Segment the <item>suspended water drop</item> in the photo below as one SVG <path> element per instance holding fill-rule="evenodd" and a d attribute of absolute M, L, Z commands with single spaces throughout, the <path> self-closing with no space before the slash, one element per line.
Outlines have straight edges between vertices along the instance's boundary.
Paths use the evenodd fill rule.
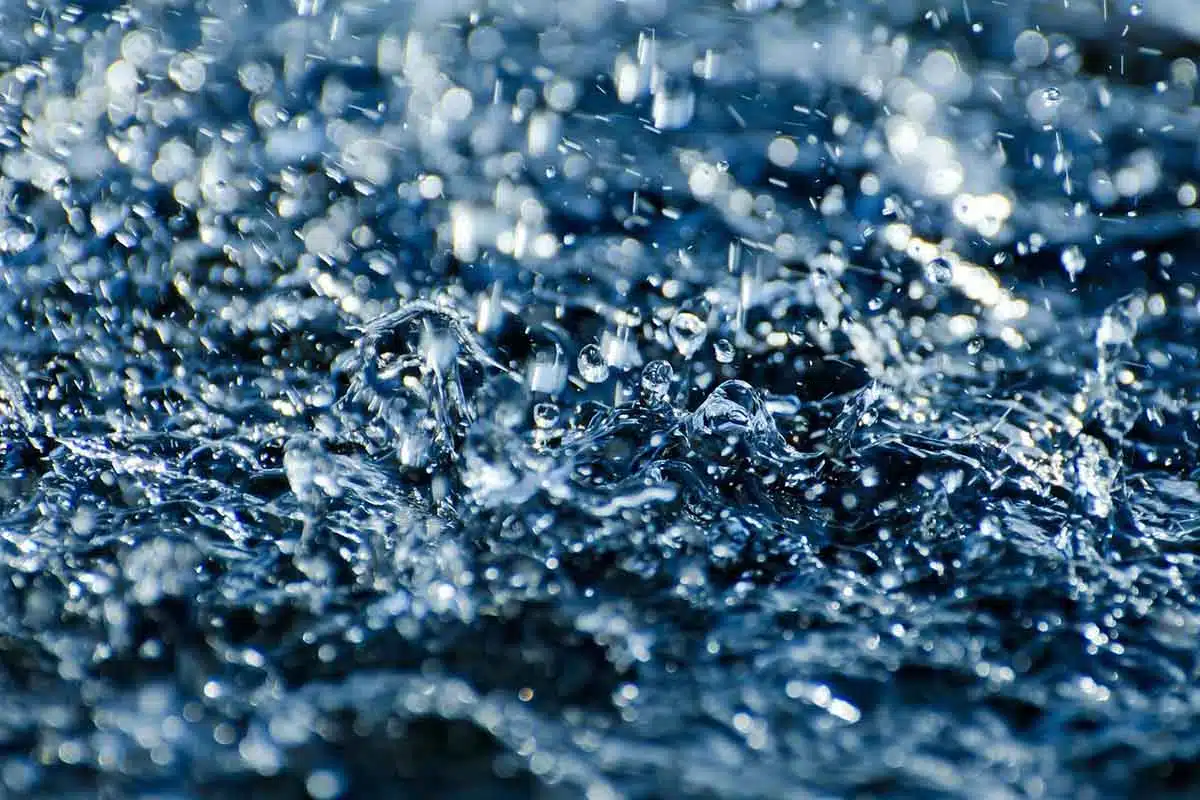
<path fill-rule="evenodd" d="M 25 251 L 36 241 L 37 235 L 36 231 L 32 224 L 27 221 L 17 218 L 0 219 L 0 254 L 14 255 Z"/>
<path fill-rule="evenodd" d="M 581 377 L 589 383 L 597 384 L 605 381 L 609 375 L 609 367 L 600 348 L 595 344 L 588 343 L 581 348 L 577 361 L 578 369 Z"/>
<path fill-rule="evenodd" d="M 533 420 L 536 427 L 543 430 L 552 428 L 558 423 L 560 416 L 560 411 L 559 406 L 553 403 L 545 402 L 536 404 L 533 411 Z"/>
<path fill-rule="evenodd" d="M 933 285 L 945 285 L 950 283 L 953 278 L 953 267 L 950 261 L 942 257 L 936 257 L 927 263 L 924 269 L 926 280 Z"/>
<path fill-rule="evenodd" d="M 621 325 L 615 331 L 607 330 L 603 332 L 601 336 L 600 349 L 606 363 L 610 366 L 622 371 L 631 369 L 642 364 L 643 360 L 638 348 L 636 330 L 630 327 Z"/>
<path fill-rule="evenodd" d="M 821 265 L 812 269 L 809 275 L 809 279 L 815 288 L 827 291 L 830 289 L 834 281 L 832 276 L 828 270 Z"/>
<path fill-rule="evenodd" d="M 728 339 L 720 338 L 714 344 L 714 352 L 716 360 L 720 363 L 725 364 L 732 363 L 735 357 L 735 347 Z"/>
<path fill-rule="evenodd" d="M 673 368 L 668 362 L 661 360 L 656 360 L 647 364 L 642 371 L 641 384 L 643 397 L 647 402 L 656 403 L 663 401 L 667 394 L 674 376 Z"/>
<path fill-rule="evenodd" d="M 560 359 L 557 351 L 539 353 L 531 362 L 528 369 L 528 385 L 532 391 L 548 394 L 554 394 L 560 391 L 565 385 L 567 373 L 566 364 Z"/>
<path fill-rule="evenodd" d="M 1135 2 L 1130 5 L 1129 12 L 1131 16 L 1136 17 L 1140 16 L 1143 11 L 1143 7 L 1141 3 Z"/>
<path fill-rule="evenodd" d="M 90 209 L 90 220 L 97 235 L 101 237 L 106 237 L 115 231 L 123 224 L 129 213 L 129 208 L 122 203 L 98 203 Z"/>
<path fill-rule="evenodd" d="M 664 130 L 672 130 L 686 127 L 693 117 L 695 106 L 695 96 L 688 85 L 676 80 L 668 80 L 666 85 L 655 94 L 652 106 L 652 116 L 655 127 Z"/>
<path fill-rule="evenodd" d="M 1041 95 L 1044 103 L 1048 106 L 1056 106 L 1061 103 L 1063 98 L 1061 90 L 1056 87 L 1048 87 L 1043 90 Z"/>
<path fill-rule="evenodd" d="M 708 334 L 706 304 L 702 302 L 686 304 L 672 317 L 669 328 L 670 337 L 677 350 L 686 358 L 690 359 L 702 346 Z"/>
<path fill-rule="evenodd" d="M 1075 280 L 1076 275 L 1083 271 L 1086 265 L 1086 258 L 1078 246 L 1070 246 L 1062 251 L 1060 258 L 1062 265 L 1072 282 Z"/>

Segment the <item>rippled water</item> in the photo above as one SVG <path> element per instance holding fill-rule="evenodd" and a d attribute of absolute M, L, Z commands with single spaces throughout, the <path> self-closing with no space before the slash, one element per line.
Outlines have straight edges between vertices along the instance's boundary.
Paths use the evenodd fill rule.
<path fill-rule="evenodd" d="M 1191 0 L 962 1 L 342 0 L 0 3 L 0 796 L 27 797 L 914 797 L 1185 796 L 1199 788 L 1200 362 L 1197 53 L 1200 34 Z"/>

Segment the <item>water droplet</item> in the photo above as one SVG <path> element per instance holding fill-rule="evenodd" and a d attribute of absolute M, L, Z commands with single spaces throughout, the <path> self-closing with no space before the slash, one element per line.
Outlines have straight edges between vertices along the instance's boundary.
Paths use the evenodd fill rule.
<path fill-rule="evenodd" d="M 129 213 L 129 207 L 119 203 L 98 203 L 91 208 L 90 215 L 90 220 L 97 235 L 101 237 L 106 237 L 114 232 L 123 224 Z"/>
<path fill-rule="evenodd" d="M 1062 251 L 1060 258 L 1063 267 L 1066 271 L 1072 283 L 1078 274 L 1083 271 L 1086 265 L 1086 258 L 1078 246 L 1070 246 Z"/>
<path fill-rule="evenodd" d="M 533 411 L 533 420 L 536 427 L 543 430 L 551 428 L 555 426 L 559 420 L 560 414 L 560 408 L 554 403 L 545 402 L 536 404 Z"/>
<path fill-rule="evenodd" d="M 732 363 L 735 357 L 736 352 L 734 346 L 729 340 L 723 338 L 717 340 L 714 344 L 714 352 L 716 360 L 720 363 L 725 364 Z"/>
<path fill-rule="evenodd" d="M 578 367 L 581 377 L 589 383 L 595 384 L 604 382 L 609 377 L 609 367 L 600 348 L 595 344 L 587 344 L 581 348 L 578 358 Z"/>
<path fill-rule="evenodd" d="M 538 353 L 529 365 L 528 372 L 528 385 L 532 391 L 548 394 L 554 394 L 560 391 L 566 383 L 567 373 L 567 366 L 559 357 L 559 350 L 555 349 Z"/>
<path fill-rule="evenodd" d="M 186 92 L 197 92 L 202 88 L 206 80 L 206 68 L 204 62 L 194 55 L 185 52 L 178 54 L 172 58 L 168 66 L 168 77 L 181 89 Z"/>
<path fill-rule="evenodd" d="M 703 344 L 708 334 L 708 329 L 706 320 L 707 310 L 702 304 L 686 304 L 673 317 L 670 323 L 669 332 L 673 343 L 680 354 L 689 359 L 696 353 Z"/>
<path fill-rule="evenodd" d="M 733 380 L 725 382 L 712 391 L 708 397 L 690 416 L 687 430 L 695 443 L 704 438 L 714 438 L 723 443 L 731 437 L 763 437 L 778 433 L 761 397 L 750 385 L 742 381 Z"/>
<path fill-rule="evenodd" d="M 312 772 L 305 781 L 305 788 L 312 800 L 332 800 L 342 794 L 344 790 L 342 778 L 338 773 L 328 769 L 320 769 Z"/>
<path fill-rule="evenodd" d="M 976 355 L 981 352 L 984 346 L 984 342 L 983 339 L 977 337 L 972 339 L 968 342 L 967 349 L 968 354 L 972 355 Z"/>
<path fill-rule="evenodd" d="M 1057 106 L 1063 99 L 1061 90 L 1056 87 L 1047 87 L 1042 92 L 1042 99 L 1047 106 Z"/>
<path fill-rule="evenodd" d="M 668 362 L 661 360 L 649 362 L 643 369 L 641 379 L 641 386 L 644 399 L 649 402 L 654 403 L 660 402 L 666 397 L 674 376 L 673 368 Z"/>
<path fill-rule="evenodd" d="M 945 285 L 950 283 L 953 278 L 953 267 L 949 260 L 942 257 L 937 257 L 929 261 L 925 266 L 925 275 L 926 279 L 930 284 L 937 285 Z"/>
<path fill-rule="evenodd" d="M 1143 7 L 1141 3 L 1134 2 L 1130 5 L 1129 12 L 1131 16 L 1136 17 L 1140 16 L 1143 11 Z"/>
<path fill-rule="evenodd" d="M 635 330 L 625 326 L 619 326 L 616 331 L 606 330 L 601 335 L 600 350 L 606 363 L 610 366 L 622 371 L 627 371 L 644 363 L 637 344 L 638 338 Z"/>
<path fill-rule="evenodd" d="M 690 88 L 686 85 L 677 85 L 673 82 L 668 82 L 667 86 L 655 94 L 652 106 L 652 116 L 655 127 L 664 130 L 671 130 L 685 128 L 692 118 L 695 108 L 695 97 Z"/>
<path fill-rule="evenodd" d="M 32 224 L 20 219 L 0 220 L 0 254 L 17 254 L 25 251 L 33 244 L 37 237 L 37 233 Z"/>

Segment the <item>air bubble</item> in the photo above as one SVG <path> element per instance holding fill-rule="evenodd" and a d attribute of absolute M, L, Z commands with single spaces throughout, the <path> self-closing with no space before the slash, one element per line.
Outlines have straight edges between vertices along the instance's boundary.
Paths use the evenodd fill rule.
<path fill-rule="evenodd" d="M 736 352 L 734 345 L 728 339 L 720 338 L 714 344 L 714 354 L 716 361 L 722 364 L 728 364 L 733 362 Z"/>
<path fill-rule="evenodd" d="M 1048 87 L 1042 90 L 1041 97 L 1046 105 L 1051 107 L 1059 105 L 1062 101 L 1063 95 L 1060 89 L 1056 87 Z"/>

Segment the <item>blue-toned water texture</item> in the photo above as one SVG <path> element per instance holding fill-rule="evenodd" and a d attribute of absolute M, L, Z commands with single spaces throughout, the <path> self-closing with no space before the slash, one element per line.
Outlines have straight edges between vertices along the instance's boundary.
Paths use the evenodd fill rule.
<path fill-rule="evenodd" d="M 632 798 L 1024 798 L 1195 797 L 1200 791 L 1200 76 L 1200 6 L 1178 0 L 0 0 L 0 796 L 18 798 Z"/>

